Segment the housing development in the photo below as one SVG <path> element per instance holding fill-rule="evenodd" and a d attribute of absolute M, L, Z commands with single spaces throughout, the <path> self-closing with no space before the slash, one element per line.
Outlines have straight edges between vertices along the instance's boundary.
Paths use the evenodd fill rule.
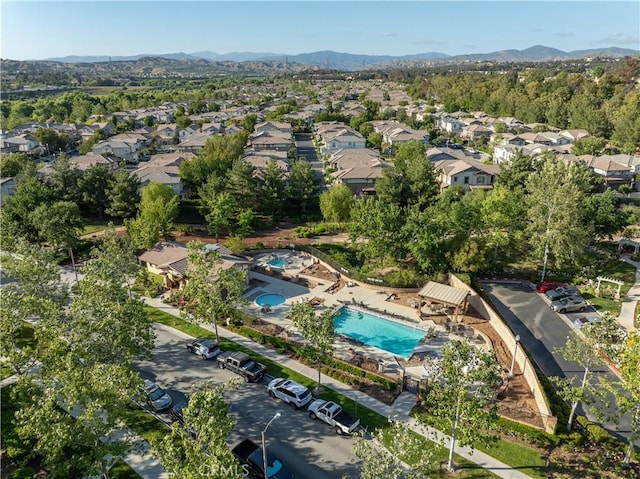
<path fill-rule="evenodd" d="M 5 477 L 139 477 L 376 478 L 395 477 L 612 478 L 640 476 L 640 338 L 637 334 L 640 255 L 640 59 L 637 54 L 534 62 L 466 61 L 401 63 L 350 71 L 271 60 L 242 63 L 157 59 L 70 64 L 3 60 L 0 151 L 2 426 L 2 470 Z"/>

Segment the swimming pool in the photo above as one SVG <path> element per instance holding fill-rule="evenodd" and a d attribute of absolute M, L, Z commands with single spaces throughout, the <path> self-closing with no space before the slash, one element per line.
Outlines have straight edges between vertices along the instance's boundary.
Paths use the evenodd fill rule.
<path fill-rule="evenodd" d="M 282 295 L 274 293 L 266 293 L 256 297 L 255 301 L 258 306 L 278 306 L 286 302 L 286 297 Z"/>
<path fill-rule="evenodd" d="M 425 335 L 424 331 L 406 326 L 396 322 L 388 320 L 370 313 L 349 308 L 343 306 L 334 318 L 336 333 L 348 336 L 363 343 L 386 351 L 392 354 L 406 358 L 410 356 L 416 346 Z"/>
<path fill-rule="evenodd" d="M 281 258 L 277 257 L 272 259 L 266 264 L 274 268 L 282 269 L 288 264 L 288 260 Z"/>

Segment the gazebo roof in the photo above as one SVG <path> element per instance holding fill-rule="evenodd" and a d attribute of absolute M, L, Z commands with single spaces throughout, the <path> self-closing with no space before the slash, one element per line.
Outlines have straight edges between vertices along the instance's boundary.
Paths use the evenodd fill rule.
<path fill-rule="evenodd" d="M 429 281 L 418 294 L 422 297 L 432 300 L 439 303 L 455 306 L 459 306 L 463 304 L 469 292 L 467 289 L 453 287 L 439 283 Z"/>

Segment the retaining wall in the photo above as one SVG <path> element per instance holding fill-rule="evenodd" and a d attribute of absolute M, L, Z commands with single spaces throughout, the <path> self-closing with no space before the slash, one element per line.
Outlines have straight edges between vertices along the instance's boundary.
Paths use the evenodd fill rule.
<path fill-rule="evenodd" d="M 469 304 L 484 318 L 489 322 L 507 346 L 510 351 L 515 351 L 515 336 L 511 330 L 498 313 L 479 295 L 468 285 L 452 274 L 450 274 L 450 280 L 451 286 L 468 289 L 471 293 L 468 298 Z M 554 433 L 557 422 L 557 418 L 553 416 L 546 396 L 533 366 L 526 353 L 516 354 L 516 363 L 522 373 L 524 378 L 533 394 L 534 399 L 541 416 L 544 426 L 545 432 Z"/>

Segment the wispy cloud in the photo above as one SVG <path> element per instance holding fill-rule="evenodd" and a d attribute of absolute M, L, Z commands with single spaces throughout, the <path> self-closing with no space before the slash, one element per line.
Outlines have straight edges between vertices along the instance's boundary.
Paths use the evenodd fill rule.
<path fill-rule="evenodd" d="M 625 44 L 634 44 L 636 48 L 640 45 L 640 39 L 638 36 L 634 36 L 622 33 L 615 33 L 594 42 L 596 44 L 604 45 Z"/>
<path fill-rule="evenodd" d="M 573 33 L 565 32 L 556 32 L 555 35 L 556 36 L 563 38 L 573 37 L 574 35 Z"/>
<path fill-rule="evenodd" d="M 380 35 L 383 37 L 396 37 L 400 36 L 396 33 L 385 32 Z"/>

